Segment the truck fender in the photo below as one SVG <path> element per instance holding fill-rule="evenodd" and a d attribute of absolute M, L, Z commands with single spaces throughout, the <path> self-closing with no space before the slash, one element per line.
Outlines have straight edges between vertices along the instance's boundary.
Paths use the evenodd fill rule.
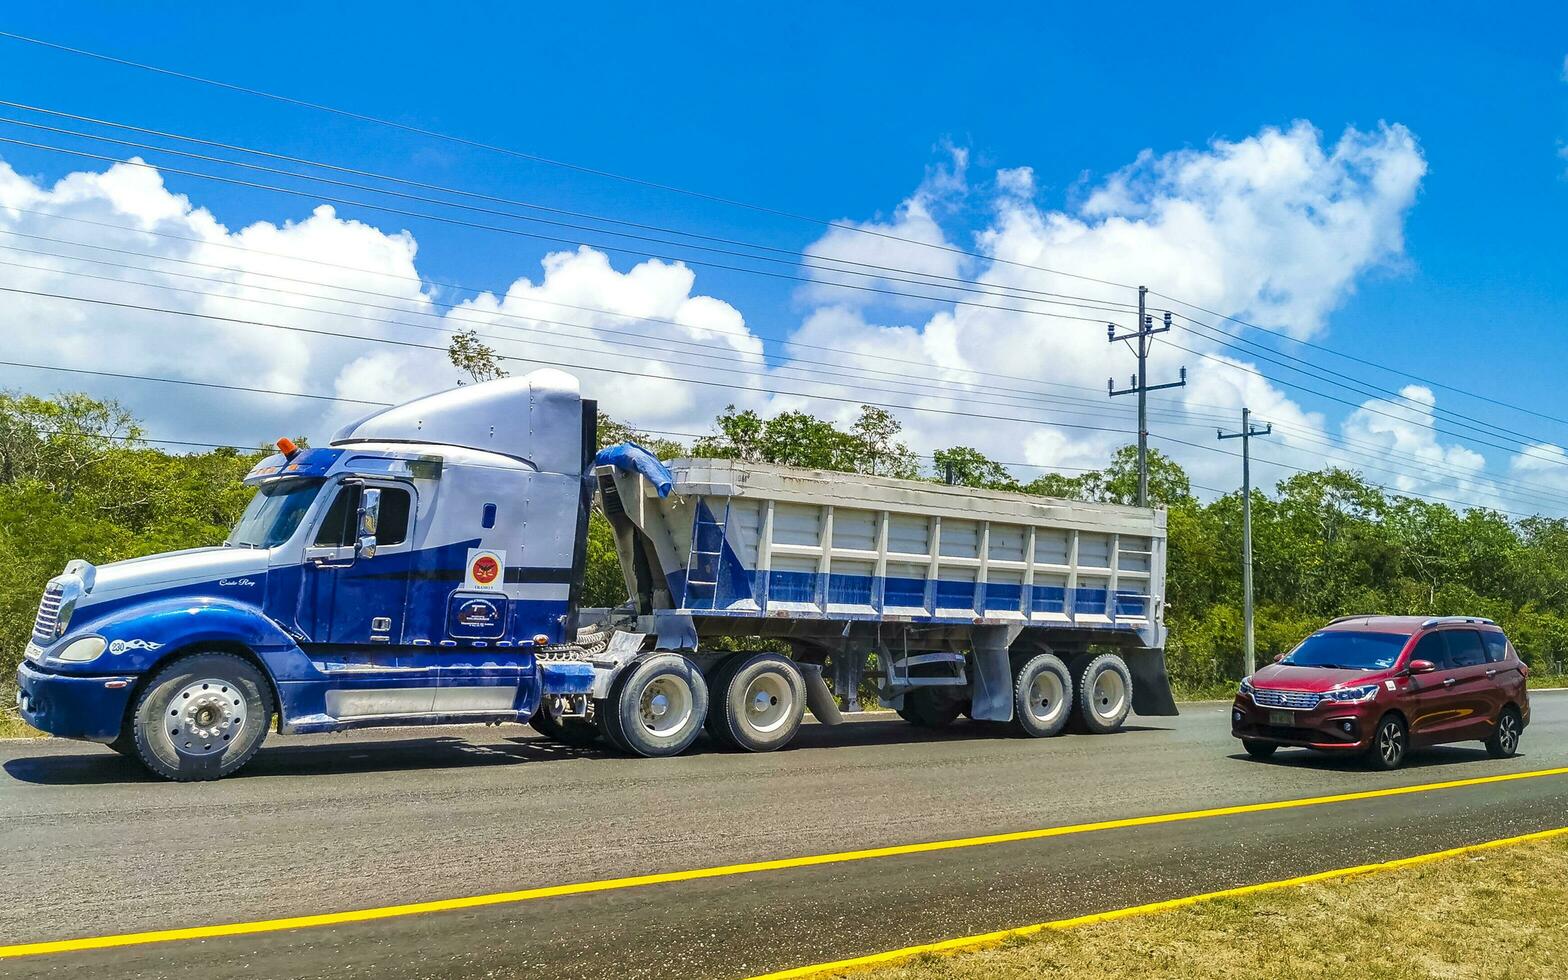
<path fill-rule="evenodd" d="M 168 598 L 124 607 L 88 627 L 108 641 L 106 652 L 90 666 L 96 671 L 108 670 L 117 673 L 145 673 L 170 655 L 184 649 L 206 645 L 241 645 L 261 657 L 299 652 L 296 642 L 275 622 L 250 605 L 219 599 Z"/>

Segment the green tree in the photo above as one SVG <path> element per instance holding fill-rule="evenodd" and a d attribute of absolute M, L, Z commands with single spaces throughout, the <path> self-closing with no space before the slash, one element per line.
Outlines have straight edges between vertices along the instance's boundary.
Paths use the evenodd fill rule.
<path fill-rule="evenodd" d="M 973 448 L 965 446 L 956 446 L 933 453 L 934 468 L 937 479 L 968 487 L 1014 491 L 1021 489 L 1018 483 L 1002 464 L 992 460 Z"/>

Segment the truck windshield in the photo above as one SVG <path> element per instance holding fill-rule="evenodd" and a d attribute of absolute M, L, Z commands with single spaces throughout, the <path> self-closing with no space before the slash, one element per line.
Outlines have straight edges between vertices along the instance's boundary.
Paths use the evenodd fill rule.
<path fill-rule="evenodd" d="M 1300 666 L 1369 670 L 1390 668 L 1395 664 L 1408 636 L 1396 633 L 1329 630 L 1315 633 L 1308 637 L 1280 662 Z"/>
<path fill-rule="evenodd" d="M 319 479 L 291 479 L 267 484 L 259 488 L 225 543 L 229 546 L 242 547 L 270 548 L 285 542 L 296 529 L 325 482 Z"/>

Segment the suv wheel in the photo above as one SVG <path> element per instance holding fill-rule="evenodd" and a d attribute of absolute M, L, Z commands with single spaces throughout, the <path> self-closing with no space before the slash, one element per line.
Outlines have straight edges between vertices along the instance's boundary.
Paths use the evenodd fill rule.
<path fill-rule="evenodd" d="M 1397 769 L 1403 764 L 1409 746 L 1408 731 L 1405 723 L 1398 715 L 1390 714 L 1385 716 L 1378 722 L 1367 757 L 1372 768 L 1385 771 Z"/>
<path fill-rule="evenodd" d="M 1510 705 L 1504 708 L 1498 718 L 1492 734 L 1485 742 L 1488 753 L 1494 758 L 1510 758 L 1517 753 L 1520 737 L 1522 733 L 1522 719 L 1517 709 Z"/>

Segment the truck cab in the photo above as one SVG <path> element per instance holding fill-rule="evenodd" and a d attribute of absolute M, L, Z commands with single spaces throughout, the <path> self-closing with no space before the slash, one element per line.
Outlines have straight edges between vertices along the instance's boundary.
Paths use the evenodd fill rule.
<path fill-rule="evenodd" d="M 282 733 L 313 732 L 391 724 L 529 720 L 544 694 L 587 693 L 593 674 L 581 664 L 553 662 L 540 654 L 574 636 L 589 506 L 596 411 L 568 374 L 544 371 L 439 393 L 373 414 L 341 429 L 326 447 L 300 449 L 285 439 L 245 477 L 255 496 L 224 544 L 95 566 L 75 560 L 47 585 L 18 676 L 20 713 L 31 725 L 56 735 L 106 743 L 171 779 L 215 778 L 242 766 L 259 746 L 275 714 Z"/>

